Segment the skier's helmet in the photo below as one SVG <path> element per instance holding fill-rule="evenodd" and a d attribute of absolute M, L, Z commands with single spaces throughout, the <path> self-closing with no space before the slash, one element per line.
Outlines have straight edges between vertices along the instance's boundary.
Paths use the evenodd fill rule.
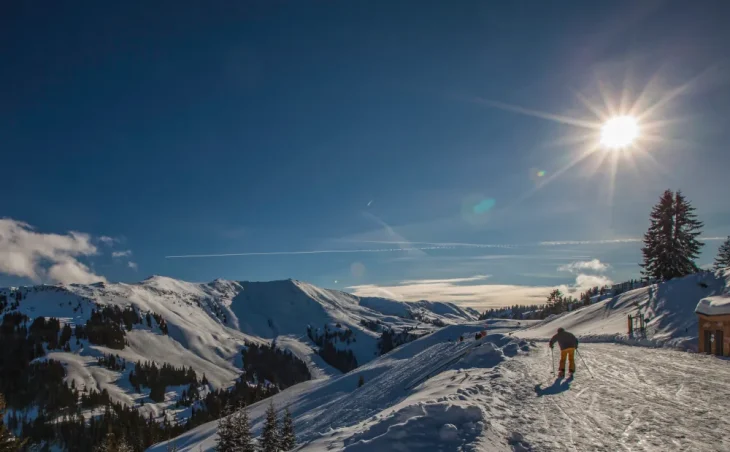
<path fill-rule="evenodd" d="M 561 327 L 560 328 L 559 327 L 557 331 L 558 333 L 562 333 L 566 330 L 565 329 Z"/>

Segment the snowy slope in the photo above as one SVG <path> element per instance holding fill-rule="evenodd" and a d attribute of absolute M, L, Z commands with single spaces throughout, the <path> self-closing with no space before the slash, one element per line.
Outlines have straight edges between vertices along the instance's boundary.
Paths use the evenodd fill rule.
<path fill-rule="evenodd" d="M 271 399 L 277 408 L 287 407 L 293 412 L 300 450 L 393 451 L 488 451 L 631 450 L 658 452 L 670 450 L 728 451 L 730 443 L 719 433 L 730 414 L 730 407 L 724 402 L 729 396 L 730 361 L 714 357 L 654 348 L 628 347 L 617 344 L 595 344 L 590 341 L 625 341 L 626 315 L 642 311 L 648 320 L 648 339 L 638 344 L 684 346 L 696 335 L 695 307 L 700 299 L 728 295 L 728 275 L 704 273 L 633 291 L 545 321 L 487 320 L 489 335 L 477 342 L 472 335 L 483 328 L 483 321 L 449 326 L 401 347 L 345 375 L 306 382 L 283 391 Z M 544 343 L 520 342 L 520 338 L 547 339 L 561 325 L 582 337 L 576 380 L 555 379 L 552 371 L 558 363 Z M 217 425 L 214 421 L 149 450 L 161 452 L 172 442 L 184 451 L 214 451 Z M 260 432 L 269 399 L 248 407 L 255 435 Z M 393 315 L 398 307 L 375 300 L 378 309 Z M 356 386 L 360 375 L 366 382 L 362 388 Z M 454 340 L 462 334 L 466 339 L 462 344 Z"/>
<path fill-rule="evenodd" d="M 725 402 L 730 395 L 730 362 L 710 356 L 669 350 L 590 343 L 582 345 L 576 379 L 555 379 L 551 372 L 551 354 L 546 346 L 520 344 L 498 335 L 488 336 L 477 349 L 471 341 L 458 345 L 448 342 L 447 335 L 468 334 L 473 330 L 450 327 L 370 363 L 354 373 L 332 379 L 302 383 L 274 396 L 273 402 L 277 408 L 288 407 L 294 414 L 300 450 L 391 451 L 612 451 L 625 450 L 655 452 L 674 450 L 724 451 L 730 448 L 728 438 L 721 433 L 730 414 L 730 406 Z M 152 446 L 150 452 L 163 452 L 172 443 L 183 451 L 213 451 L 216 438 L 216 422 L 192 430 L 169 442 Z M 247 407 L 255 434 L 260 434 L 265 410 L 269 400 Z M 362 388 L 356 388 L 356 377 L 361 373 L 367 381 Z M 451 359 L 470 349 L 470 353 L 455 362 Z M 422 375 L 430 370 L 437 372 L 424 380 Z"/>
<path fill-rule="evenodd" d="M 307 327 L 337 329 L 336 325 L 353 330 L 356 343 L 338 343 L 337 348 L 351 348 L 362 365 L 376 357 L 376 345 L 379 334 L 361 326 L 361 320 L 376 321 L 385 326 L 398 329 L 417 326 L 421 323 L 408 317 L 409 307 L 401 309 L 405 318 L 371 309 L 360 304 L 359 298 L 346 293 L 322 289 L 299 281 L 280 281 L 257 283 L 217 280 L 210 283 L 191 283 L 160 276 L 154 276 L 136 284 L 107 284 L 19 287 L 22 297 L 18 310 L 32 319 L 39 316 L 59 318 L 62 323 L 82 325 L 88 320 L 93 309 L 108 305 L 123 307 L 132 306 L 143 315 L 148 312 L 160 315 L 166 322 L 169 334 L 163 334 L 157 325 L 138 324 L 125 334 L 126 347 L 120 351 L 82 341 L 78 346 L 72 341 L 72 352 L 54 351 L 47 356 L 64 364 L 67 370 L 67 381 L 82 389 L 108 390 L 113 401 L 135 406 L 144 401 L 143 411 L 149 411 L 156 415 L 166 409 L 173 415 L 186 416 L 186 409 L 175 410 L 171 408 L 178 395 L 172 387 L 166 401 L 159 404 L 151 403 L 147 393 L 135 393 L 129 382 L 129 374 L 135 362 L 155 361 L 159 365 L 167 363 L 177 367 L 192 367 L 201 379 L 204 374 L 215 389 L 230 386 L 241 373 L 241 350 L 246 342 L 264 343 L 275 340 L 279 347 L 289 350 L 307 364 L 314 378 L 333 376 L 341 373 L 322 360 L 315 345 L 307 338 Z M 471 319 L 471 313 L 437 303 L 438 310 L 448 313 L 448 317 L 429 311 L 429 315 L 446 323 L 458 318 Z M 113 371 L 98 365 L 96 359 L 105 354 L 115 354 L 127 361 L 127 369 Z M 426 333 L 436 329 L 431 325 L 421 325 L 420 331 Z M 11 288 L 0 289 L 0 293 L 10 295 Z"/>
<path fill-rule="evenodd" d="M 448 385 L 438 378 L 445 373 L 466 375 L 471 368 L 484 370 L 527 350 L 527 344 L 519 344 L 500 334 L 493 335 L 476 342 L 472 336 L 482 328 L 478 324 L 447 327 L 399 348 L 345 375 L 333 378 L 299 384 L 276 395 L 270 400 L 264 400 L 248 408 L 254 432 L 260 432 L 266 407 L 271 401 L 279 408 L 288 407 L 294 417 L 299 442 L 306 443 L 303 450 L 343 449 L 347 443 L 355 450 L 380 450 L 381 444 L 373 440 L 379 432 L 399 423 L 399 419 L 413 417 L 415 412 L 428 419 L 429 428 L 418 427 L 428 438 L 413 438 L 417 441 L 442 441 L 442 435 L 447 444 L 459 444 L 469 450 L 479 450 L 480 437 L 488 421 L 483 416 L 481 410 L 470 405 L 466 397 L 459 393 L 460 386 L 454 383 L 456 376 Z M 173 441 L 182 451 L 213 450 L 215 446 L 217 422 L 210 422 L 182 435 Z M 149 450 L 165 451 L 168 444 L 159 444 Z M 468 339 L 461 343 L 452 340 L 463 334 Z M 361 375 L 366 384 L 359 389 L 357 383 Z M 454 425 L 455 433 L 450 426 L 442 430 L 446 424 Z M 435 377 L 438 383 L 430 382 Z"/>
<path fill-rule="evenodd" d="M 695 310 L 700 300 L 704 298 L 727 293 L 729 288 L 730 273 L 723 274 L 706 272 L 630 291 L 583 308 L 543 321 L 532 327 L 515 333 L 518 337 L 540 339 L 550 338 L 560 326 L 587 341 L 604 341 L 637 342 L 647 345 L 663 345 L 696 350 L 698 328 Z M 642 312 L 647 322 L 647 338 L 643 340 L 631 340 L 628 336 L 627 315 L 634 316 Z"/>
<path fill-rule="evenodd" d="M 376 344 L 380 334 L 363 326 L 361 321 L 377 321 L 394 329 L 417 328 L 429 333 L 434 327 L 412 318 L 415 311 L 431 319 L 436 319 L 445 324 L 476 319 L 473 314 L 449 303 L 409 303 L 383 299 L 361 298 L 348 293 L 320 288 L 310 284 L 294 280 L 267 282 L 239 282 L 241 289 L 231 301 L 229 307 L 231 323 L 242 332 L 260 337 L 273 339 L 286 334 L 289 338 L 298 337 L 306 342 L 306 326 L 311 326 L 314 330 L 321 329 L 326 325 L 331 329 L 347 328 L 353 331 L 355 341 L 345 347 L 353 351 L 359 363 L 366 363 L 376 356 Z M 338 348 L 344 347 L 341 343 Z"/>

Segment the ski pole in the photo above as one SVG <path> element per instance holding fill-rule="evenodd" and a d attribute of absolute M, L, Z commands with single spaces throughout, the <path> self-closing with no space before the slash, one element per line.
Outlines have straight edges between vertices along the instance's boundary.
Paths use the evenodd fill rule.
<path fill-rule="evenodd" d="M 551 355 L 552 371 L 553 376 L 555 373 L 554 353 L 554 351 L 553 347 L 549 347 L 551 348 Z"/>
<path fill-rule="evenodd" d="M 577 348 L 576 347 L 576 351 L 581 359 L 584 365 L 588 370 L 591 375 L 592 378 L 594 378 L 594 376 L 590 368 L 585 361 Z"/>

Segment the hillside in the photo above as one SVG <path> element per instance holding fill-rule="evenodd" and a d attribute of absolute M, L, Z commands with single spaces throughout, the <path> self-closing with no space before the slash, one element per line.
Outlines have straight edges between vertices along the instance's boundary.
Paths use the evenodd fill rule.
<path fill-rule="evenodd" d="M 264 411 L 270 402 L 279 407 L 287 407 L 294 414 L 299 443 L 309 443 L 304 450 L 339 450 L 346 444 L 360 443 L 352 450 L 395 450 L 389 441 L 398 440 L 398 450 L 410 450 L 413 445 L 421 443 L 434 450 L 448 435 L 447 443 L 453 443 L 446 450 L 456 450 L 455 446 L 482 442 L 479 438 L 486 430 L 487 418 L 464 397 L 463 387 L 442 376 L 445 371 L 452 378 L 452 372 L 462 373 L 461 369 L 478 368 L 485 372 L 507 359 L 528 352 L 527 342 L 518 343 L 501 334 L 493 334 L 477 342 L 472 335 L 482 328 L 478 325 L 456 325 L 444 328 L 430 335 L 405 345 L 345 375 L 330 379 L 303 383 L 276 395 L 272 399 L 249 406 L 248 411 L 254 431 L 259 432 L 263 425 Z M 188 432 L 172 442 L 183 451 L 214 450 L 218 422 L 211 422 Z M 413 438 L 406 438 L 410 431 L 408 426 L 399 424 L 419 414 L 430 418 L 413 422 L 418 430 Z M 166 450 L 167 442 L 149 449 L 155 452 Z M 433 428 L 427 432 L 418 422 L 425 422 Z M 362 376 L 365 382 L 364 387 L 358 388 L 358 379 Z M 488 384 L 489 376 L 478 379 L 482 385 Z M 463 335 L 467 338 L 462 344 L 453 340 Z M 453 425 L 453 429 L 442 429 L 445 424 Z M 481 450 L 471 447 L 463 450 Z"/>
<path fill-rule="evenodd" d="M 577 310 L 549 318 L 531 327 L 514 333 L 519 337 L 531 339 L 546 339 L 554 335 L 558 327 L 562 327 L 574 333 L 585 342 L 614 342 L 639 343 L 643 345 L 666 346 L 696 350 L 698 329 L 697 318 L 694 312 L 701 299 L 728 293 L 730 289 L 730 272 L 722 273 L 703 272 L 682 278 L 630 291 Z M 635 315 L 643 313 L 647 323 L 646 338 L 628 338 L 627 315 Z"/>
<path fill-rule="evenodd" d="M 258 283 L 217 280 L 210 283 L 192 283 L 156 276 L 135 284 L 49 285 L 0 289 L 4 334 L 10 334 L 16 345 L 4 351 L 3 370 L 30 365 L 31 371 L 46 362 L 59 364 L 62 379 L 52 384 L 53 390 L 64 392 L 67 384 L 82 397 L 92 397 L 94 401 L 83 412 L 85 416 L 108 401 L 136 409 L 141 416 L 182 426 L 196 410 L 199 414 L 212 406 L 221 409 L 212 392 L 235 387 L 234 394 L 247 394 L 251 392 L 238 384 L 245 364 L 249 370 L 245 378 L 249 385 L 263 385 L 255 397 L 263 397 L 282 383 L 340 375 L 341 359 L 351 359 L 352 365 L 365 364 L 379 355 L 379 337 L 389 331 L 402 332 L 402 338 L 412 339 L 435 330 L 436 326 L 475 318 L 471 313 L 444 303 L 430 305 L 385 301 L 390 307 L 402 305 L 396 312 L 382 312 L 350 294 L 318 288 L 309 284 L 293 280 Z M 9 397 L 12 417 L 20 424 L 33 421 L 39 412 L 45 412 L 45 404 L 56 395 Z M 138 378 L 147 363 L 181 370 L 156 384 Z M 288 364 L 275 356 L 266 351 L 270 344 L 293 355 Z M 264 348 L 250 356 L 251 362 L 243 360 L 247 344 Z M 296 360 L 308 370 L 308 377 L 290 370 Z M 13 380 L 2 380 L 6 393 L 12 393 Z M 29 355 L 16 353 L 24 347 L 36 350 Z"/>
<path fill-rule="evenodd" d="M 725 381 L 730 374 L 727 360 L 669 349 L 631 347 L 615 343 L 596 344 L 590 342 L 631 342 L 636 345 L 663 345 L 690 348 L 696 338 L 695 308 L 699 300 L 728 293 L 728 275 L 703 273 L 636 290 L 542 321 L 488 320 L 491 334 L 479 341 L 472 336 L 483 327 L 479 323 L 452 325 L 405 345 L 345 375 L 299 384 L 247 408 L 254 435 L 260 435 L 266 409 L 272 402 L 277 409 L 289 408 L 293 415 L 300 450 L 391 451 L 481 451 L 636 450 L 654 452 L 669 450 L 726 450 L 730 445 L 718 432 L 730 409 L 723 401 L 730 395 Z M 547 347 L 524 338 L 547 339 L 560 325 L 577 333 L 583 340 L 576 378 L 556 379 L 552 371 L 557 363 Z M 173 444 L 182 451 L 213 451 L 217 442 L 217 422 L 206 423 L 170 441 L 151 447 L 150 452 L 162 452 Z M 626 315 L 639 311 L 646 315 L 649 325 L 646 341 L 630 341 L 626 336 Z M 358 387 L 358 378 L 362 377 L 365 385 Z M 466 337 L 464 342 L 455 341 L 460 336 Z"/>

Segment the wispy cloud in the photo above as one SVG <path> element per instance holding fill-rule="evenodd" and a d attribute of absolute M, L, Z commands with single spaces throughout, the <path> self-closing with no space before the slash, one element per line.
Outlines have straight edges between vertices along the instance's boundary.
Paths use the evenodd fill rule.
<path fill-rule="evenodd" d="M 598 259 L 594 259 L 586 261 L 580 261 L 572 262 L 568 264 L 564 265 L 558 267 L 558 271 L 577 273 L 588 270 L 598 272 L 603 272 L 607 271 L 610 267 L 610 265 L 603 263 Z"/>
<path fill-rule="evenodd" d="M 482 309 L 505 306 L 516 304 L 539 304 L 544 303 L 546 297 L 553 288 L 495 284 L 463 284 L 467 282 L 473 282 L 486 279 L 487 276 L 479 275 L 471 277 L 447 279 L 415 280 L 402 281 L 395 285 L 386 286 L 376 285 L 362 285 L 354 286 L 347 288 L 356 295 L 365 296 L 385 297 L 403 301 L 412 301 L 425 300 L 454 302 L 461 305 Z"/>
<path fill-rule="evenodd" d="M 392 248 L 368 249 L 344 249 L 293 251 L 257 252 L 226 253 L 216 254 L 203 254 L 173 255 L 165 256 L 166 259 L 199 258 L 232 257 L 241 256 L 258 256 L 281 255 L 296 255 L 319 254 L 376 253 L 394 253 L 410 251 L 417 251 L 441 249 L 445 249 L 445 247 L 431 246 L 433 247 L 414 247 Z"/>
<path fill-rule="evenodd" d="M 115 243 L 117 243 L 121 240 L 108 236 L 100 236 L 99 238 L 98 236 L 98 241 L 104 244 L 104 245 L 111 246 Z"/>
<path fill-rule="evenodd" d="M 489 275 L 476 275 L 471 277 L 456 278 L 444 279 L 437 279 L 415 280 L 407 280 L 399 282 L 401 285 L 422 284 L 458 284 L 467 282 L 471 282 L 484 280 L 489 278 Z"/>
<path fill-rule="evenodd" d="M 7 218 L 0 220 L 0 272 L 15 276 L 28 278 L 37 282 L 47 280 L 63 283 L 88 283 L 100 281 L 106 281 L 104 277 L 95 274 L 84 264 L 78 261 L 76 257 L 93 255 L 97 253 L 97 248 L 93 245 L 91 235 L 73 231 L 64 235 L 58 234 L 36 232 L 33 227 L 26 223 Z"/>
<path fill-rule="evenodd" d="M 415 301 L 424 300 L 452 302 L 460 305 L 482 310 L 517 305 L 540 305 L 545 303 L 547 295 L 554 289 L 560 289 L 563 293 L 575 296 L 588 289 L 597 286 L 610 285 L 614 283 L 606 276 L 578 274 L 574 283 L 550 286 L 528 286 L 501 284 L 467 284 L 485 280 L 490 277 L 486 275 L 478 275 L 470 277 L 443 279 L 406 280 L 390 285 L 380 285 L 372 284 L 351 286 L 346 289 L 359 296 L 389 298 L 402 301 Z"/>
<path fill-rule="evenodd" d="M 139 270 L 138 269 L 138 264 L 134 262 L 130 261 L 127 264 L 129 268 L 130 268 L 135 271 Z"/>
<path fill-rule="evenodd" d="M 432 242 L 410 241 L 375 240 L 350 240 L 351 242 L 364 243 L 402 245 L 428 245 L 432 246 L 456 248 L 458 247 L 475 248 L 512 248 L 519 245 L 499 244 L 484 244 L 460 242 Z"/>
<path fill-rule="evenodd" d="M 553 246 L 576 245 L 594 245 L 607 244 L 628 243 L 632 243 L 641 242 L 641 238 L 622 238 L 620 239 L 590 240 L 584 240 L 576 241 L 572 240 L 562 241 L 546 241 L 538 243 L 541 246 Z"/>
<path fill-rule="evenodd" d="M 112 252 L 112 257 L 114 258 L 118 258 L 127 257 L 131 256 L 132 252 L 131 250 L 125 250 L 121 251 L 116 251 Z"/>

